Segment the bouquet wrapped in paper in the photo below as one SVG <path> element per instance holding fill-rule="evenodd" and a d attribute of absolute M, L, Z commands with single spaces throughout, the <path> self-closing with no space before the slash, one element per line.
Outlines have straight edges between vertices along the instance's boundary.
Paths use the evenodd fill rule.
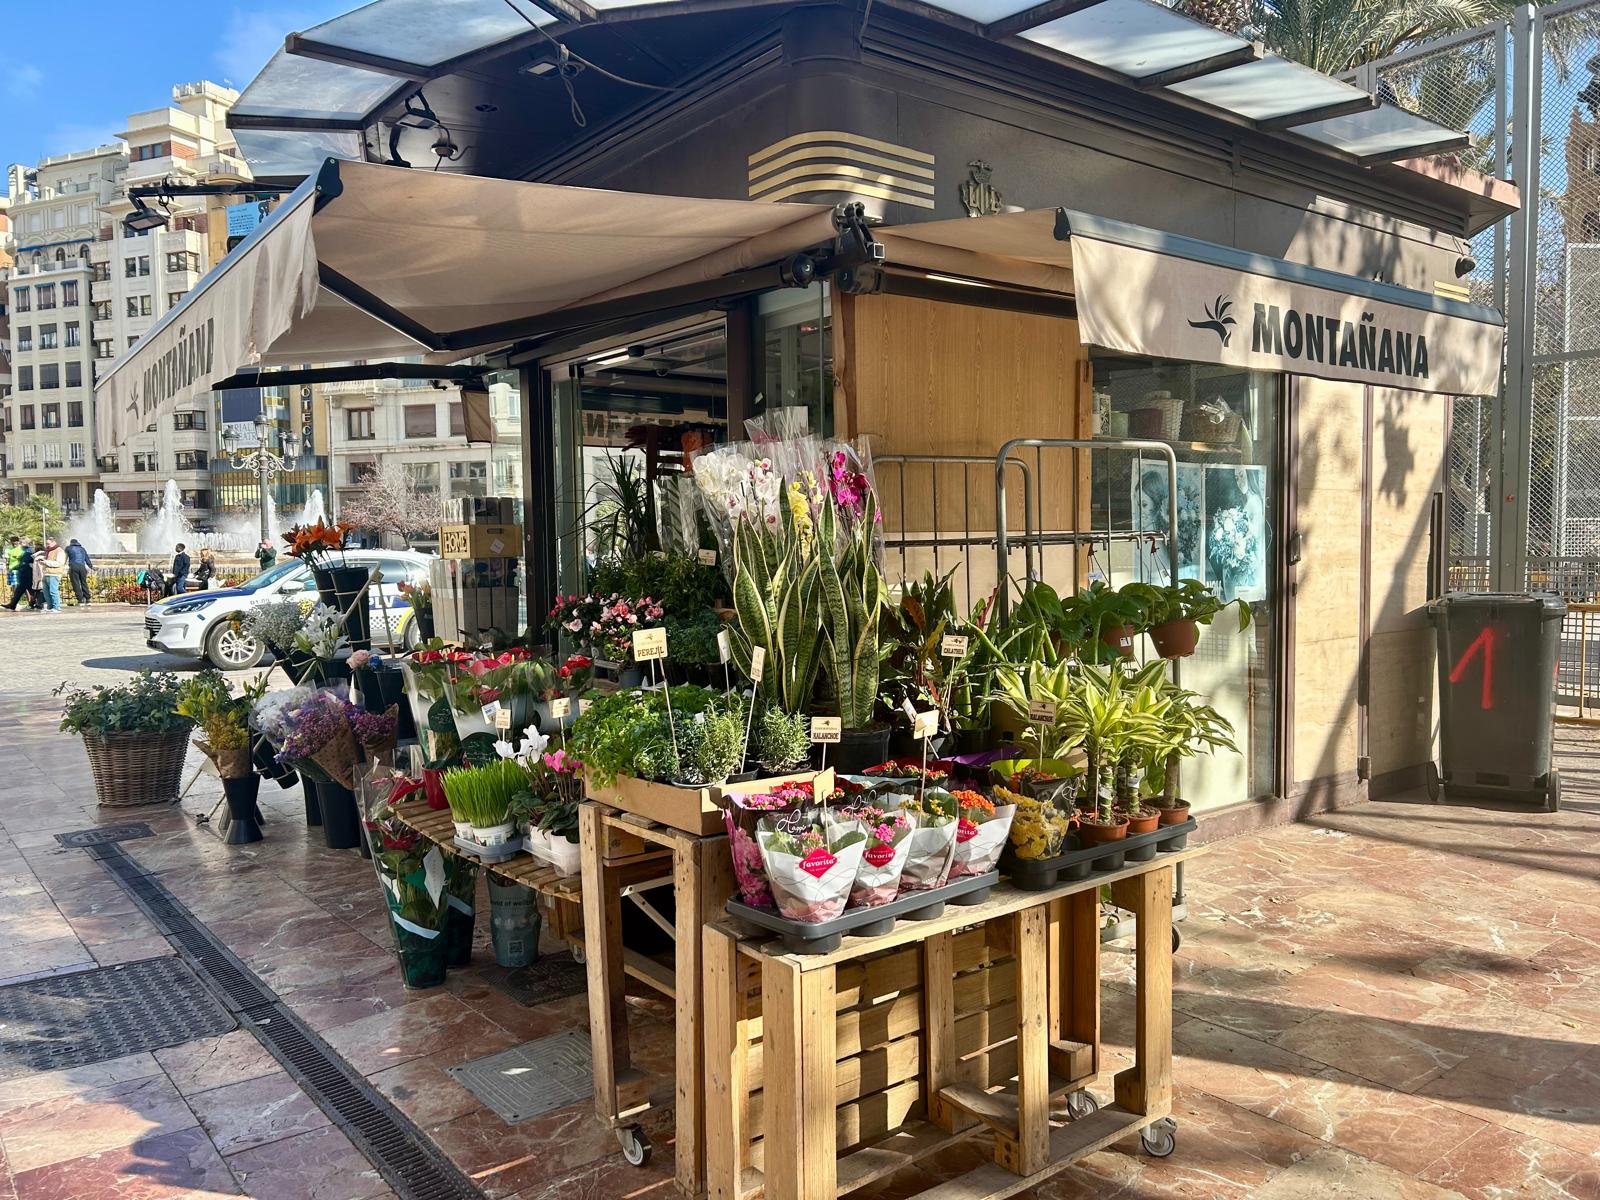
<path fill-rule="evenodd" d="M 763 819 L 757 836 L 768 879 L 779 912 L 788 919 L 817 924 L 840 916 L 846 907 L 866 846 L 866 837 L 857 827 L 839 825 L 830 831 L 824 827 L 791 817 Z"/>
<path fill-rule="evenodd" d="M 901 810 L 911 816 L 915 825 L 910 837 L 910 849 L 899 887 L 901 893 L 925 891 L 942 886 L 947 881 L 953 857 L 957 827 L 957 807 L 949 793 L 936 789 L 929 789 L 903 802 Z"/>
<path fill-rule="evenodd" d="M 911 849 L 915 821 L 911 814 L 903 810 L 887 810 L 863 803 L 828 816 L 826 820 L 830 833 L 852 828 L 862 833 L 865 839 L 865 846 L 849 899 L 850 907 L 876 907 L 893 901 L 898 894 L 901 877 Z"/>
<path fill-rule="evenodd" d="M 976 792 L 960 790 L 951 793 L 958 806 L 957 829 L 949 880 L 985 874 L 994 869 L 1004 848 L 1015 812 L 1015 805 L 1005 804 L 998 805 Z"/>

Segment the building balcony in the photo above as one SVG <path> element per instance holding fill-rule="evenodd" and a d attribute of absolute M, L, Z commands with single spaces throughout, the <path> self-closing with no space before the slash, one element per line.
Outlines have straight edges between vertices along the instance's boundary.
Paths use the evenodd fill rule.
<path fill-rule="evenodd" d="M 114 284 L 111 280 L 91 282 L 90 287 L 90 302 L 110 302 L 115 300 Z"/>
<path fill-rule="evenodd" d="M 50 260 L 34 263 L 23 261 L 22 256 L 33 253 L 25 248 L 20 248 L 16 251 L 19 260 L 11 269 L 13 277 L 86 273 L 88 268 L 74 257 L 60 263 Z"/>

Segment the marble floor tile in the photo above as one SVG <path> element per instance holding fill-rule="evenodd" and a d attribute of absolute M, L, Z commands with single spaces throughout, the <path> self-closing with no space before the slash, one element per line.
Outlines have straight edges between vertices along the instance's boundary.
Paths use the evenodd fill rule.
<path fill-rule="evenodd" d="M 328 1116 L 305 1094 L 288 1074 L 281 1071 L 188 1096 L 189 1106 L 199 1115 L 200 1123 L 220 1152 L 226 1155 L 315 1130 L 331 1123 Z"/>
<path fill-rule="evenodd" d="M 142 1139 L 195 1127 L 197 1120 L 164 1074 L 115 1083 L 87 1092 L 38 1100 L 0 1114 L 0 1132 L 12 1172 L 16 1174 L 99 1151 L 114 1150 L 134 1145 Z"/>
<path fill-rule="evenodd" d="M 202 1130 L 192 1129 L 141 1138 L 129 1146 L 94 1152 L 18 1173 L 15 1178 L 16 1200 L 202 1200 L 206 1197 L 237 1196 L 240 1191 L 224 1160 Z"/>
<path fill-rule="evenodd" d="M 236 1030 L 217 1037 L 209 1037 L 152 1052 L 154 1060 L 182 1095 L 189 1097 L 217 1088 L 272 1074 L 280 1070 L 276 1061 L 252 1034 L 243 1030 Z"/>
<path fill-rule="evenodd" d="M 226 1161 L 244 1194 L 260 1200 L 373 1200 L 391 1189 L 339 1129 L 326 1127 L 227 1156 Z"/>
<path fill-rule="evenodd" d="M 1518 1132 L 1490 1126 L 1418 1172 L 1420 1178 L 1454 1190 L 1471 1200 L 1595 1200 L 1600 1197 L 1600 1154 L 1575 1152 Z"/>

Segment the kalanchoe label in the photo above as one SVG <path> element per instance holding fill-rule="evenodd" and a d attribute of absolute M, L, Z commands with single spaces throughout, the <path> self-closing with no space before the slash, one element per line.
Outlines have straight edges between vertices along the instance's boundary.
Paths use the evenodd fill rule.
<path fill-rule="evenodd" d="M 837 860 L 835 856 L 823 847 L 811 851 L 799 862 L 799 868 L 814 877 L 820 879 L 836 865 Z"/>
<path fill-rule="evenodd" d="M 864 856 L 867 862 L 872 866 L 880 869 L 891 863 L 894 859 L 896 851 L 893 846 L 879 843 L 866 850 Z"/>

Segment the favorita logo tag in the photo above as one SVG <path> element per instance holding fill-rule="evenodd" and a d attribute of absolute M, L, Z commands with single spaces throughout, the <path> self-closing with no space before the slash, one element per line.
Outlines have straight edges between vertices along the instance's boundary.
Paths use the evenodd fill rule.
<path fill-rule="evenodd" d="M 961 818 L 958 822 L 956 840 L 960 843 L 964 843 L 972 839 L 978 831 L 978 826 L 965 818 Z"/>
<path fill-rule="evenodd" d="M 865 852 L 864 857 L 868 864 L 875 868 L 884 868 L 894 860 L 895 851 L 893 847 L 881 843 L 872 847 Z"/>
<path fill-rule="evenodd" d="M 799 862 L 799 869 L 819 879 L 834 867 L 837 861 L 835 856 L 823 847 L 811 851 Z"/>

